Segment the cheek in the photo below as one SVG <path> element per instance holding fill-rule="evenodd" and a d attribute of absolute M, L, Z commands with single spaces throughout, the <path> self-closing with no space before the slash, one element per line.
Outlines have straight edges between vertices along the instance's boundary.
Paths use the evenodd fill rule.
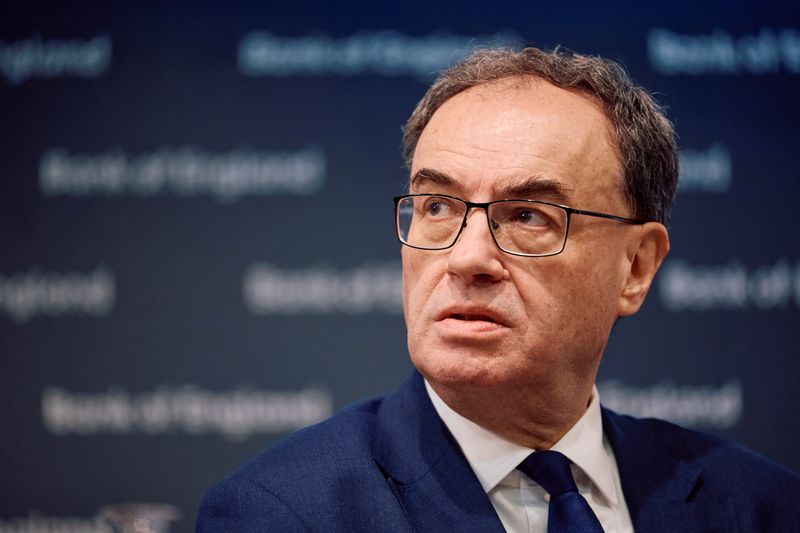
<path fill-rule="evenodd" d="M 560 260 L 538 265 L 536 275 L 529 276 L 521 291 L 531 325 L 530 334 L 552 343 L 553 339 L 595 337 L 613 321 L 612 315 L 616 305 L 613 288 L 614 282 L 608 278 L 611 274 L 605 265 L 584 261 L 580 258 L 565 256 Z"/>
<path fill-rule="evenodd" d="M 597 343 L 605 346 L 612 326 L 616 318 L 616 312 L 618 305 L 618 277 L 619 273 L 615 263 L 608 258 L 603 258 L 608 260 L 593 262 L 586 262 L 575 268 L 574 273 L 570 280 L 569 286 L 571 301 L 571 312 L 575 315 L 573 327 L 574 335 L 580 335 L 593 349 Z"/>
<path fill-rule="evenodd" d="M 430 252 L 422 252 L 404 247 L 401 252 L 402 264 L 403 309 L 408 329 L 412 330 L 416 321 L 420 316 L 437 283 L 437 279 L 435 275 L 435 259 Z"/>

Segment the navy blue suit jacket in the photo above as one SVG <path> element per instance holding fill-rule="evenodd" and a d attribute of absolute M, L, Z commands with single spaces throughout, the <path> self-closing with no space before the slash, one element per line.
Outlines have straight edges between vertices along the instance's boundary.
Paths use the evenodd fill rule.
<path fill-rule="evenodd" d="M 504 529 L 488 498 L 458 446 L 433 408 L 420 375 L 416 373 L 393 395 L 356 404 L 324 422 L 299 431 L 264 452 L 212 488 L 201 504 L 196 530 L 203 532 L 342 531 L 500 532 Z M 603 410 L 604 430 L 614 451 L 626 500 L 635 529 L 644 532 L 671 532 L 800 531 L 800 478 L 795 474 L 733 443 L 656 420 L 640 420 Z"/>

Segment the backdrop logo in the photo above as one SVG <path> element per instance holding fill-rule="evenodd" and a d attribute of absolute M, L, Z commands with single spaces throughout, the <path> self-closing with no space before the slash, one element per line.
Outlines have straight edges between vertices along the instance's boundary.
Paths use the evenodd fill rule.
<path fill-rule="evenodd" d="M 732 161 L 730 153 L 726 146 L 719 143 L 714 143 L 706 150 L 697 150 L 685 149 L 680 151 L 679 170 L 679 186 L 681 192 L 701 192 L 722 193 L 729 190 L 732 180 Z"/>
<path fill-rule="evenodd" d="M 300 37 L 280 37 L 264 31 L 258 31 L 246 34 L 239 43 L 237 60 L 240 72 L 246 76 L 269 76 L 278 77 L 296 75 L 316 76 L 331 75 L 352 76 L 366 74 L 375 74 L 385 76 L 401 76 L 408 75 L 427 78 L 458 60 L 472 47 L 490 44 L 515 45 L 521 40 L 517 35 L 501 34 L 495 37 L 456 36 L 442 33 L 419 37 L 410 37 L 394 31 L 387 30 L 376 32 L 364 32 L 341 38 L 333 38 L 323 34 L 313 34 Z"/>
<path fill-rule="evenodd" d="M 609 381 L 598 384 L 603 404 L 613 410 L 638 417 L 652 417 L 667 420 L 683 426 L 722 429 L 730 428 L 740 421 L 743 410 L 743 394 L 741 384 L 735 380 L 718 387 L 710 386 L 678 386 L 670 382 L 647 387 L 636 387 L 627 385 L 619 381 Z"/>
<path fill-rule="evenodd" d="M 89 78 L 97 77 L 105 73 L 111 64 L 112 50 L 112 41 L 108 35 L 100 35 L 90 40 L 52 40 L 44 41 L 37 35 L 24 40 L 11 43 L 0 42 L 0 69 L 8 84 L 18 85 L 32 78 L 55 78 L 71 76 Z"/>
<path fill-rule="evenodd" d="M 42 397 L 42 415 L 45 428 L 55 435 L 69 435 L 127 434 L 136 433 L 154 435 L 175 432 L 197 435 L 204 434 L 217 434 L 232 440 L 241 440 L 256 434 L 288 432 L 323 420 L 332 414 L 333 402 L 330 392 L 315 388 L 296 391 L 269 391 L 244 388 L 228 392 L 212 392 L 193 385 L 178 386 L 162 386 L 153 391 L 133 394 L 118 388 L 96 393 L 71 392 L 58 387 L 45 388 Z"/>
<path fill-rule="evenodd" d="M 99 516 L 91 517 L 65 516 L 44 516 L 38 512 L 32 511 L 25 517 L 0 518 L 0 533 L 113 533 L 111 525 Z"/>
<path fill-rule="evenodd" d="M 0 314 L 5 314 L 17 322 L 23 323 L 36 316 L 47 316 L 78 315 L 101 316 L 109 314 L 115 302 L 115 279 L 113 273 L 105 267 L 99 267 L 90 273 L 67 272 L 42 272 L 36 267 L 27 272 L 14 274 L 8 276 L 0 274 Z"/>
<path fill-rule="evenodd" d="M 336 271 L 320 268 L 312 268 L 304 270 L 282 270 L 268 264 L 257 263 L 250 267 L 243 277 L 243 299 L 247 308 L 254 314 L 281 314 L 290 315 L 303 313 L 320 314 L 359 314 L 375 311 L 398 313 L 402 310 L 402 295 L 401 266 L 396 262 L 379 265 L 365 265 L 349 270 Z"/>
<path fill-rule="evenodd" d="M 668 311 L 681 311 L 738 310 L 752 308 L 763 310 L 782 309 L 787 307 L 794 297 L 795 304 L 800 306 L 800 262 L 793 270 L 788 259 L 781 259 L 773 265 L 765 265 L 750 270 L 734 259 L 725 265 L 707 266 L 696 266 L 677 259 L 666 262 L 659 279 L 659 293 L 661 301 Z"/>
<path fill-rule="evenodd" d="M 219 201 L 228 202 L 247 196 L 282 194 L 306 195 L 316 193 L 326 181 L 327 165 L 325 152 L 319 147 L 311 146 L 295 151 L 258 151 L 244 148 L 223 153 L 209 152 L 190 146 L 179 148 L 163 148 L 136 156 L 129 156 L 120 148 L 97 154 L 72 154 L 61 148 L 50 149 L 42 156 L 39 166 L 39 185 L 41 193 L 47 197 L 127 196 L 144 197 L 171 195 L 182 197 L 209 196 Z"/>
<path fill-rule="evenodd" d="M 755 34 L 736 37 L 725 31 L 717 29 L 708 34 L 690 35 L 674 33 L 666 29 L 654 28 L 649 31 L 647 38 L 647 48 L 651 64 L 655 70 L 670 75 L 737 74 L 741 73 L 759 75 L 783 71 L 794 74 L 800 73 L 800 31 L 793 29 L 785 29 L 778 31 L 766 28 Z"/>

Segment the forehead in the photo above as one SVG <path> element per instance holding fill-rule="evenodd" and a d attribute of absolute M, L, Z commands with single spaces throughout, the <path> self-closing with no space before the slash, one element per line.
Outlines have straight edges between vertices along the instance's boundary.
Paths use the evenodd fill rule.
<path fill-rule="evenodd" d="M 452 186 L 477 201 L 476 196 L 495 197 L 519 184 L 539 180 L 555 182 L 570 196 L 579 197 L 617 190 L 619 167 L 616 148 L 611 139 L 609 122 L 600 106 L 592 98 L 577 91 L 561 89 L 539 78 L 504 80 L 471 88 L 450 98 L 436 111 L 421 135 L 412 160 L 412 190 L 418 190 L 425 180 L 414 180 L 422 171 L 432 170 L 452 179 Z"/>

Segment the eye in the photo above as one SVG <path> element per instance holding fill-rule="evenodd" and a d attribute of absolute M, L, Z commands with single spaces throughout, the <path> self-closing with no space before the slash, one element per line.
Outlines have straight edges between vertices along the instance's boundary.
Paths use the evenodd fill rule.
<path fill-rule="evenodd" d="M 536 227 L 542 227 L 547 226 L 550 222 L 550 218 L 545 214 L 539 210 L 526 207 L 527 208 L 520 208 L 515 211 L 510 219 L 510 221 L 518 223 L 525 226 Z"/>
<path fill-rule="evenodd" d="M 426 208 L 426 212 L 429 214 L 434 215 L 438 214 L 439 212 L 443 210 L 443 204 L 440 202 L 430 201 L 432 202 L 429 202 Z"/>
<path fill-rule="evenodd" d="M 440 218 L 452 216 L 453 210 L 451 203 L 444 198 L 436 197 L 428 198 L 425 202 L 422 210 L 424 215 L 430 217 Z"/>

